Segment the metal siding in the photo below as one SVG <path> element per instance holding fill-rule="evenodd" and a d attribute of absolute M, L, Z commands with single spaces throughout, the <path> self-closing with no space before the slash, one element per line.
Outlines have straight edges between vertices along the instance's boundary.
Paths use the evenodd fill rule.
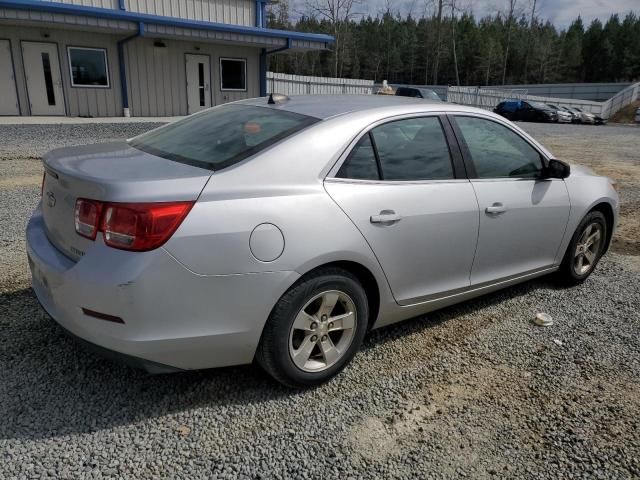
<path fill-rule="evenodd" d="M 11 40 L 18 91 L 18 96 L 22 113 L 28 116 L 30 112 L 22 59 L 21 41 L 52 42 L 57 44 L 67 114 L 71 116 L 91 116 L 96 117 L 117 116 L 121 115 L 121 96 L 120 92 L 116 42 L 119 37 L 115 36 L 78 31 L 24 27 L 18 27 L 2 26 L 2 36 Z M 77 46 L 101 48 L 106 48 L 110 80 L 110 88 L 93 88 L 71 87 L 71 82 L 67 50 L 67 46 Z M 49 34 L 49 38 L 43 40 L 42 35 L 43 31 Z"/>
<path fill-rule="evenodd" d="M 118 0 L 54 0 L 40 0 L 46 2 L 60 3 L 76 5 L 83 6 L 103 8 L 114 9 L 119 9 Z"/>
<path fill-rule="evenodd" d="M 248 26 L 255 26 L 255 12 L 256 4 L 254 0 L 181 0 L 177 1 L 165 0 L 126 0 L 126 10 L 133 12 L 174 17 L 178 18 Z M 76 3 L 81 0 L 68 0 L 68 3 Z M 110 0 L 99 0 L 107 3 Z M 112 8 L 117 8 L 117 1 L 116 6 Z"/>
<path fill-rule="evenodd" d="M 125 47 L 129 77 L 131 116 L 162 116 L 187 115 L 185 53 L 209 55 L 211 60 L 211 77 L 212 99 L 214 105 L 247 98 L 259 96 L 259 49 L 206 43 L 198 43 L 173 40 L 164 40 L 165 48 L 154 47 L 152 38 L 141 38 L 129 42 Z M 243 58 L 247 59 L 247 92 L 221 92 L 219 77 L 219 57 Z"/>

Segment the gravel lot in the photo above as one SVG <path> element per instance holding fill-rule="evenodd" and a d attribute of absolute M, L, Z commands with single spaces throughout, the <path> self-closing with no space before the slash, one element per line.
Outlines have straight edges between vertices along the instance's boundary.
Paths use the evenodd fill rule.
<path fill-rule="evenodd" d="M 372 333 L 351 367 L 330 384 L 311 391 L 293 392 L 274 384 L 259 368 L 252 366 L 154 377 L 96 357 L 69 339 L 44 315 L 29 287 L 23 236 L 24 225 L 39 196 L 41 165 L 35 158 L 54 146 L 130 136 L 154 125 L 0 126 L 0 381 L 0 478 L 508 478 L 640 478 L 640 247 L 637 234 L 640 193 L 640 129 L 628 127 L 592 127 L 524 124 L 524 128 L 548 145 L 559 158 L 584 163 L 621 181 L 624 218 L 613 250 L 583 286 L 562 290 L 549 279 L 541 279 Z M 529 320 L 539 311 L 549 312 L 557 322 L 551 328 L 534 327 Z"/>

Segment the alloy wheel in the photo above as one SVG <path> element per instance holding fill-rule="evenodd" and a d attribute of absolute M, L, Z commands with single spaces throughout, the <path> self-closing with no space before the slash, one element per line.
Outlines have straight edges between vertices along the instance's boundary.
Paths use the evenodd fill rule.
<path fill-rule="evenodd" d="M 599 223 L 595 222 L 588 225 L 584 230 L 578 241 L 574 255 L 574 260 L 573 267 L 576 274 L 581 276 L 591 271 L 594 267 L 598 257 L 603 238 L 603 231 L 602 227 Z"/>
<path fill-rule="evenodd" d="M 336 290 L 331 290 L 319 294 L 310 299 L 296 316 L 290 330 L 289 339 L 289 352 L 292 360 L 297 367 L 306 372 L 320 372 L 336 364 L 348 350 L 355 335 L 357 322 L 357 313 L 354 301 L 346 293 Z"/>

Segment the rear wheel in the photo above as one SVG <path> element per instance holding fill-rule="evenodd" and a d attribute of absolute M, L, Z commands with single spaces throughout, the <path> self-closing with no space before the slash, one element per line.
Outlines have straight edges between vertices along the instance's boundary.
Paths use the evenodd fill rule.
<path fill-rule="evenodd" d="M 570 284 L 577 284 L 583 282 L 592 273 L 603 254 L 606 243 L 607 233 L 607 224 L 605 216 L 600 211 L 594 211 L 587 214 L 576 230 L 567 251 L 559 272 L 562 280 Z"/>
<path fill-rule="evenodd" d="M 354 356 L 361 344 L 367 328 L 368 306 L 366 294 L 360 282 L 348 271 L 337 268 L 327 268 L 304 277 L 281 298 L 275 307 L 265 327 L 256 356 L 261 366 L 278 381 L 288 386 L 297 387 L 318 385 L 330 379 L 341 371 Z"/>

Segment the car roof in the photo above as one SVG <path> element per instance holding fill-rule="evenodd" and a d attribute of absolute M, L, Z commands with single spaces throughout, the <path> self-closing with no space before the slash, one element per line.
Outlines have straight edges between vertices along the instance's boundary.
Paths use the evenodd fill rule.
<path fill-rule="evenodd" d="M 376 95 L 302 95 L 300 96 L 290 96 L 274 105 L 269 105 L 267 96 L 238 102 L 237 103 L 246 105 L 263 106 L 271 108 L 309 116 L 324 120 L 333 117 L 346 114 L 384 108 L 392 109 L 402 107 L 420 106 L 422 110 L 428 111 L 429 109 L 441 111 L 448 108 L 441 102 L 424 99 L 398 96 Z"/>

